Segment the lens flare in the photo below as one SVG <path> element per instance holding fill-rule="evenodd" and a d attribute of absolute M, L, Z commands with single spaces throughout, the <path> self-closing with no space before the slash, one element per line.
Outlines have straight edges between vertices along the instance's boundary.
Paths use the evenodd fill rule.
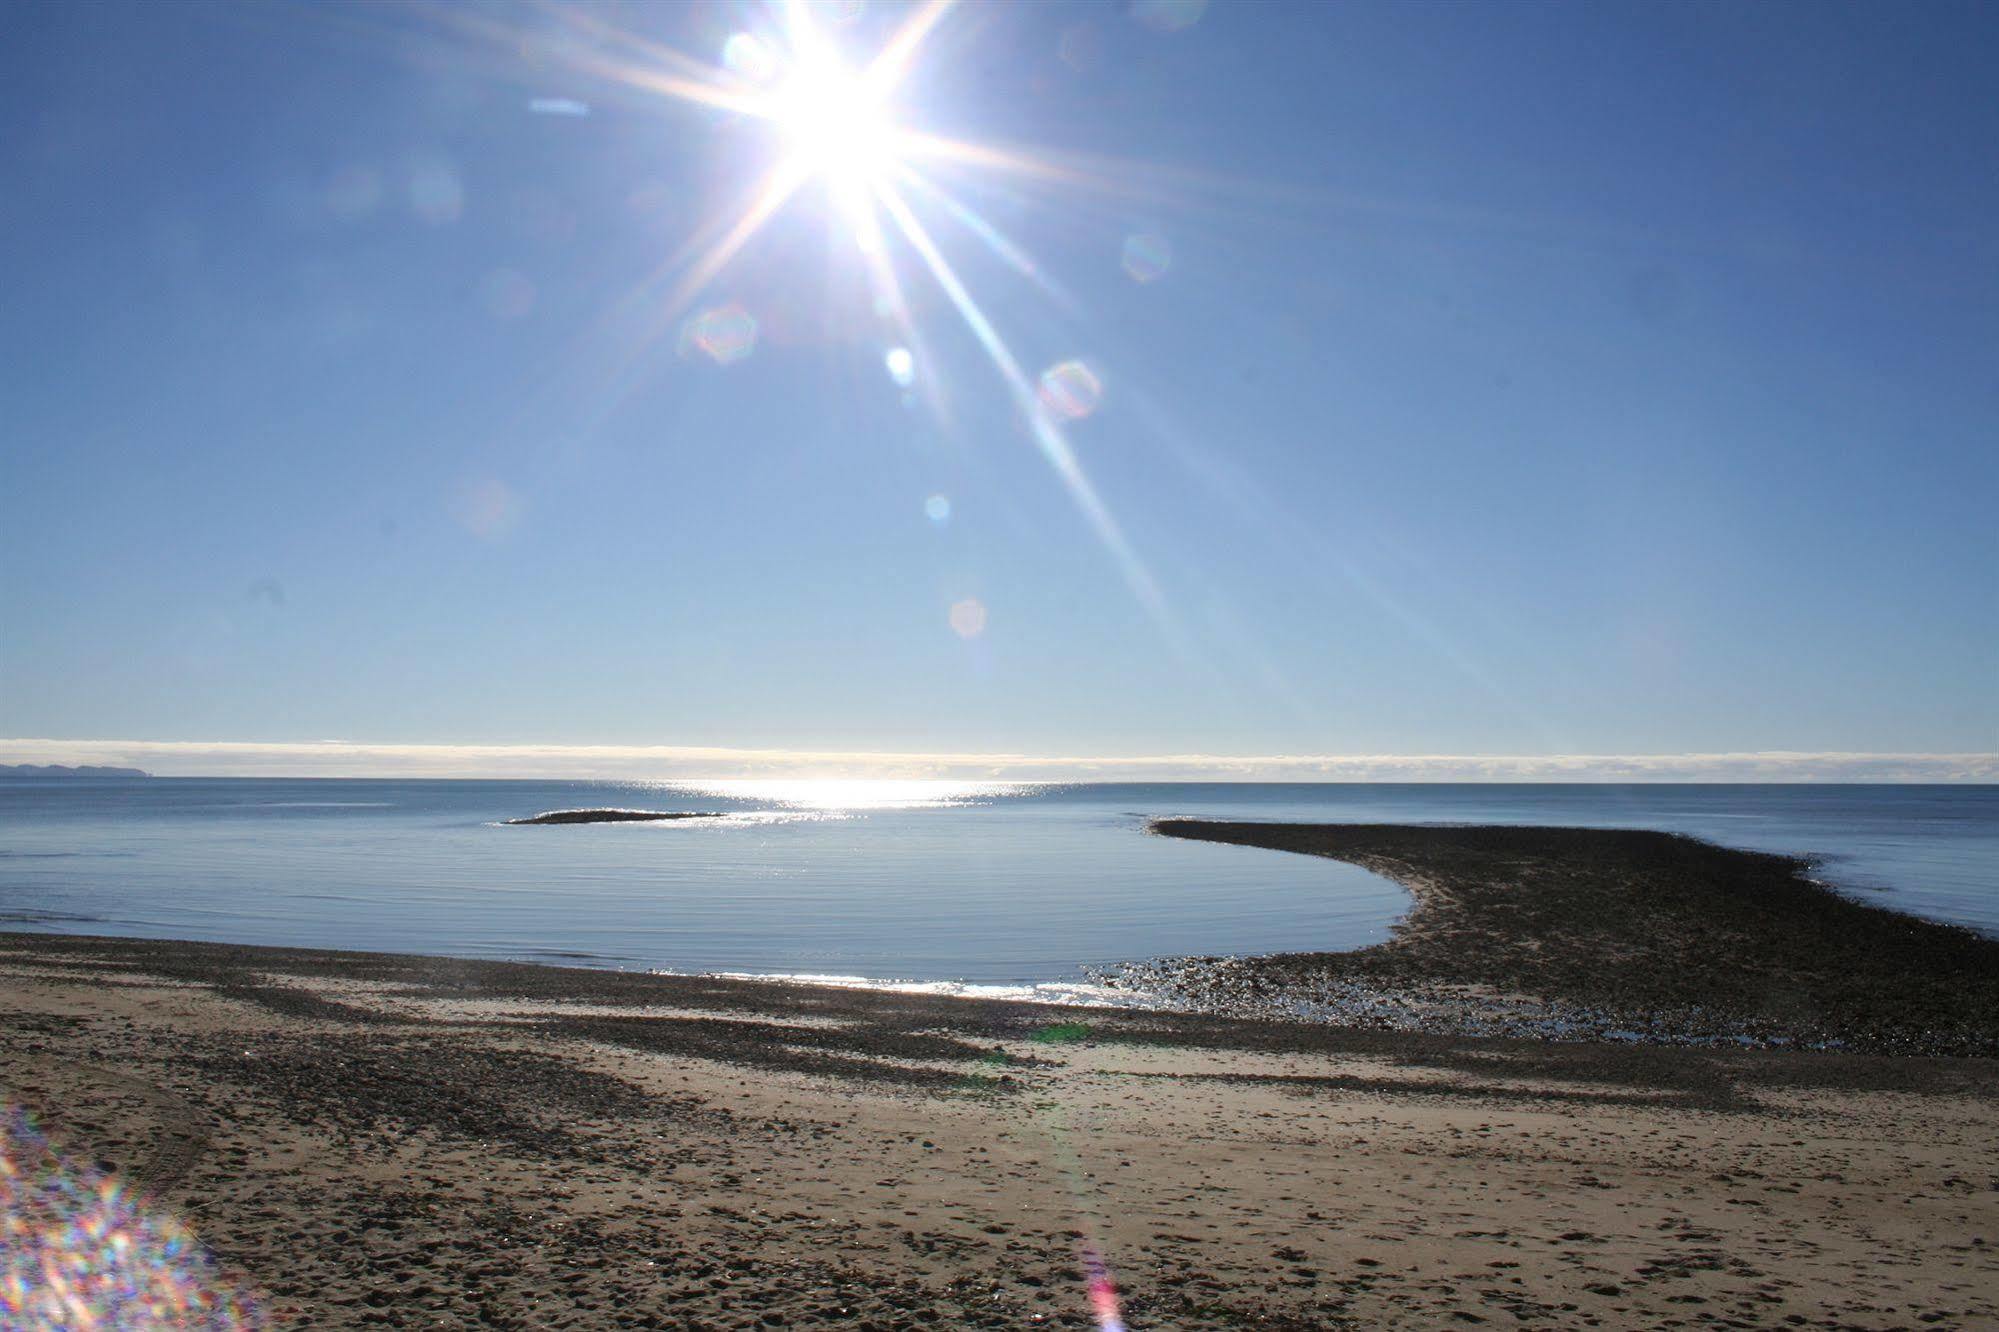
<path fill-rule="evenodd" d="M 679 350 L 727 366 L 754 353 L 758 321 L 737 304 L 697 310 L 707 290 L 796 199 L 821 194 L 860 254 L 870 310 L 888 326 L 886 371 L 912 404 L 918 391 L 943 426 L 953 426 L 947 388 L 905 287 L 904 253 L 916 259 L 1003 379 L 1024 429 L 1147 610 L 1172 633 L 1164 596 L 1064 436 L 1064 427 L 1097 411 L 1104 391 L 1098 369 L 1075 361 L 1054 367 L 1036 383 L 929 230 L 933 219 L 956 228 L 1073 315 L 1082 312 L 1020 244 L 938 181 L 935 172 L 952 171 L 957 184 L 1000 174 L 1043 186 L 1127 193 L 1162 175 L 1106 159 L 1005 148 L 921 130 L 913 122 L 912 89 L 937 82 L 909 78 L 957 0 L 914 0 L 869 59 L 854 61 L 849 34 L 836 30 L 849 10 L 807 0 L 776 0 L 752 30 L 729 33 L 712 64 L 621 26 L 583 6 L 548 8 L 549 21 L 577 38 L 553 45 L 516 25 L 459 7 L 425 8 L 426 20 L 513 58 L 528 48 L 561 64 L 561 75 L 616 84 L 620 102 L 639 97 L 700 107 L 724 135 L 743 125 L 760 126 L 772 152 L 731 206 L 704 217 L 682 244 L 636 284 L 605 325 L 611 344 L 590 370 L 603 386 L 599 420 L 639 381 L 642 357 L 679 326 Z M 432 163 L 412 181 L 412 208 L 438 226 L 455 221 L 465 206 L 464 186 L 448 164 Z M 1175 32 L 1200 18 L 1206 0 L 1138 0 L 1129 10 L 1138 23 Z M 1154 280 L 1171 256 L 1148 240 L 1130 247 L 1125 270 L 1140 282 Z M 498 318 L 527 314 L 526 289 L 497 281 L 487 300 Z M 669 212 L 664 192 L 645 192 L 643 212 Z M 364 211 L 367 191 L 356 189 L 353 211 Z M 1087 65 L 1079 36 L 1068 53 Z"/>
<path fill-rule="evenodd" d="M 1207 6 L 1207 0 L 1132 0 L 1130 12 L 1133 18 L 1141 24 L 1156 31 L 1169 33 L 1181 31 L 1191 26 L 1201 18 Z"/>
<path fill-rule="evenodd" d="M 977 599 L 968 598 L 952 604 L 948 617 L 951 628 L 963 639 L 970 640 L 980 636 L 986 628 L 988 616 L 987 608 Z"/>
<path fill-rule="evenodd" d="M 1058 42 L 1058 55 L 1065 65 L 1080 74 L 1094 70 L 1102 61 L 1103 33 L 1093 24 L 1085 22 L 1074 25 L 1064 30 Z"/>
<path fill-rule="evenodd" d="M 1124 243 L 1122 254 L 1122 266 L 1127 275 L 1141 283 L 1149 283 L 1164 275 L 1172 264 L 1172 251 L 1170 243 L 1165 237 L 1151 233 L 1137 233 L 1128 237 Z"/>
<path fill-rule="evenodd" d="M 814 47 L 803 53 L 773 99 L 773 117 L 786 141 L 787 151 L 808 173 L 822 176 L 837 188 L 855 188 L 870 181 L 890 165 L 895 153 L 896 133 L 878 83 L 848 69 L 830 54 Z"/>
<path fill-rule="evenodd" d="M 0 1106 L 0 1325 L 10 1329 L 169 1328 L 198 1332 L 230 1332 L 267 1326 L 258 1305 L 221 1274 L 193 1234 L 171 1214 L 127 1190 L 115 1177 L 69 1163 L 23 1111 Z"/>
<path fill-rule="evenodd" d="M 723 67 L 753 83 L 763 84 L 775 77 L 779 67 L 777 56 L 763 40 L 751 33 L 737 32 L 729 37 L 723 47 Z"/>
<path fill-rule="evenodd" d="M 524 502 L 511 487 L 497 478 L 486 478 L 464 486 L 452 496 L 451 510 L 461 527 L 482 540 L 497 541 L 509 534 L 520 520 Z"/>
<path fill-rule="evenodd" d="M 684 355 L 691 350 L 703 353 L 718 364 L 727 366 L 745 358 L 754 350 L 758 331 L 757 320 L 738 304 L 731 304 L 702 312 L 688 320 L 682 329 L 681 346 Z"/>
<path fill-rule="evenodd" d="M 1102 384 L 1097 375 L 1081 361 L 1070 360 L 1051 367 L 1040 377 L 1039 399 L 1050 411 L 1067 420 L 1081 420 L 1093 414 L 1102 402 Z"/>
<path fill-rule="evenodd" d="M 501 268 L 490 272 L 481 280 L 479 288 L 481 302 L 495 319 L 512 320 L 522 318 L 532 311 L 537 294 L 534 284 L 517 270 Z"/>
<path fill-rule="evenodd" d="M 1116 1287 L 1103 1258 L 1094 1248 L 1084 1247 L 1081 1256 L 1088 1283 L 1088 1297 L 1100 1332 L 1126 1332 L 1121 1317 L 1121 1306 Z"/>
<path fill-rule="evenodd" d="M 464 190 L 461 178 L 450 164 L 440 160 L 427 159 L 412 164 L 408 182 L 408 196 L 411 209 L 420 220 L 429 225 L 442 226 L 457 222 L 464 211 Z"/>
<path fill-rule="evenodd" d="M 908 205 L 892 189 L 878 191 L 878 199 L 982 347 L 1014 395 L 1038 448 L 1096 531 L 1100 541 L 1118 563 L 1130 587 L 1144 607 L 1164 624 L 1165 601 L 1153 577 L 1125 538 L 1119 524 L 1092 485 L 1060 427 L 1040 403 L 1018 361 Z"/>

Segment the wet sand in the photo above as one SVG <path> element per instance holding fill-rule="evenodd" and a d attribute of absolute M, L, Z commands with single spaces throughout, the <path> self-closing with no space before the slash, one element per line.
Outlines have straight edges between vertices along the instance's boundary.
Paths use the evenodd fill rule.
<path fill-rule="evenodd" d="M 1091 1327 L 1082 1248 L 1102 1251 L 1135 1329 L 1515 1326 L 1964 1328 L 1999 1322 L 1999 1063 L 1986 1060 L 1552 1043 L 1020 1004 L 428 958 L 0 934 L 0 1090 L 39 1115 L 71 1170 L 107 1169 L 187 1221 L 277 1327 Z"/>
<path fill-rule="evenodd" d="M 1245 1016 L 1298 1014 L 1355 1025 L 1449 1032 L 1703 1044 L 1742 1044 L 1987 1057 L 1999 1055 L 1999 941 L 1851 899 L 1815 883 L 1805 860 L 1724 848 L 1687 837 L 1653 831 L 1569 828 L 1242 823 L 1166 819 L 1150 826 L 1158 834 L 1342 859 L 1392 878 L 1411 890 L 1416 905 L 1384 944 L 1344 953 L 1299 953 L 1243 959 L 1180 958 L 1112 969 L 1106 980 L 1174 994 L 1194 1008 Z"/>

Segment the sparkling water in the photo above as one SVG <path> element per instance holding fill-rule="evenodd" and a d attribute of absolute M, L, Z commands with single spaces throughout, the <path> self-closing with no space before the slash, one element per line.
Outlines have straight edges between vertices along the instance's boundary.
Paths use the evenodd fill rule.
<path fill-rule="evenodd" d="M 1145 836 L 1146 820 L 1173 815 L 1263 820 L 1546 824 L 1673 829 L 1737 847 L 1813 855 L 1820 878 L 1869 901 L 1999 934 L 1999 787 L 1825 786 L 1198 784 L 1063 785 L 944 782 L 791 782 L 643 783 L 158 778 L 152 780 L 0 779 L 0 928 L 414 952 L 676 970 L 828 975 L 1006 984 L 1073 981 L 1083 965 L 1176 954 L 1346 949 L 1380 940 L 1409 904 L 1401 888 L 1357 868 L 1306 856 Z M 582 806 L 717 812 L 721 818 L 652 823 L 508 827 L 506 819 Z"/>

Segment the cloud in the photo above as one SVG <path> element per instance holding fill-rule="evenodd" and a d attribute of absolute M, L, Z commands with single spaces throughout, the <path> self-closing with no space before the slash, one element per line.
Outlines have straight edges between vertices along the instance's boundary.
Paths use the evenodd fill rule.
<path fill-rule="evenodd" d="M 0 762 L 138 766 L 161 775 L 214 776 L 676 779 L 766 777 L 932 778 L 1095 781 L 1608 782 L 1812 782 L 1999 783 L 1999 754 L 1790 752 L 1623 755 L 1265 755 L 1041 756 L 1012 753 L 890 753 L 866 751 L 806 751 L 693 746 L 516 744 L 506 745 L 375 744 L 350 741 L 256 742 L 0 739 Z"/>

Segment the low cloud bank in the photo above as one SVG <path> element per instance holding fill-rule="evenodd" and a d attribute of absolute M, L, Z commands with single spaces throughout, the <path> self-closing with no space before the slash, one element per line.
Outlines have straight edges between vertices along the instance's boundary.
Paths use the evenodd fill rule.
<path fill-rule="evenodd" d="M 1329 755 L 1078 757 L 983 753 L 899 753 L 770 750 L 683 746 L 495 745 L 402 745 L 327 741 L 304 743 L 0 739 L 0 763 L 133 765 L 163 776 L 530 778 L 580 779 L 849 778 L 1116 781 L 1596 782 L 1836 782 L 1999 783 L 1999 754 L 1774 752 L 1655 755 L 1468 756 L 1464 755 Z"/>

